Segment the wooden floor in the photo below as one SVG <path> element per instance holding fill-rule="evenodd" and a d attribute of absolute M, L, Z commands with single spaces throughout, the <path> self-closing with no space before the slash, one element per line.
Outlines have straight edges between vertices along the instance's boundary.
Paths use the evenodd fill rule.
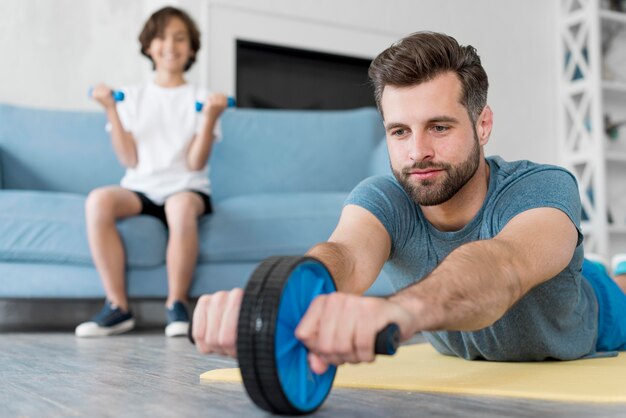
<path fill-rule="evenodd" d="M 237 366 L 235 361 L 214 356 L 202 356 L 184 339 L 169 339 L 164 337 L 161 330 L 146 330 L 121 336 L 102 339 L 78 339 L 70 332 L 0 333 L 0 417 L 67 417 L 78 416 L 101 417 L 260 417 L 269 415 L 253 405 L 240 384 L 209 385 L 200 383 L 199 376 L 202 372 L 215 368 Z M 626 405 L 599 405 L 533 401 L 499 398 L 453 396 L 395 391 L 369 390 L 352 390 L 335 388 L 315 417 L 520 417 L 626 417 Z"/>

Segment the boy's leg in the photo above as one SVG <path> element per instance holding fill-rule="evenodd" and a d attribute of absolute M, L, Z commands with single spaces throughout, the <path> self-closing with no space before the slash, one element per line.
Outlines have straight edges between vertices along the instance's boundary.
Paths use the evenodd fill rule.
<path fill-rule="evenodd" d="M 205 212 L 204 203 L 201 197 L 195 192 L 185 191 L 176 194 L 168 198 L 165 204 L 165 210 L 169 233 L 169 238 L 166 257 L 168 277 L 168 295 L 166 306 L 171 307 L 175 301 L 187 302 L 187 296 L 195 268 L 198 254 L 198 218 Z"/>
<path fill-rule="evenodd" d="M 109 186 L 96 189 L 89 194 L 86 203 L 86 215 L 88 240 L 94 263 L 103 283 L 108 300 L 124 311 L 128 311 L 128 301 L 125 286 L 125 255 L 122 241 L 116 226 L 116 220 L 122 218 L 139 214 L 142 207 L 139 197 L 133 192 L 117 186 Z"/>

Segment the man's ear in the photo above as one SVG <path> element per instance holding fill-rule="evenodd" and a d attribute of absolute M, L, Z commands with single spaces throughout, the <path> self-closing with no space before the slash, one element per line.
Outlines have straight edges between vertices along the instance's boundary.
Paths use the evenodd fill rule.
<path fill-rule="evenodd" d="M 480 145 L 486 145 L 489 140 L 493 125 L 493 113 L 490 107 L 486 105 L 480 115 L 477 122 L 476 130 L 478 137 Z"/>

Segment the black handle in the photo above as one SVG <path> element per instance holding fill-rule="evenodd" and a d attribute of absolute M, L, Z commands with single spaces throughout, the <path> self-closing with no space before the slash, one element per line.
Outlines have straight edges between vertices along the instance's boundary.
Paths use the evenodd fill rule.
<path fill-rule="evenodd" d="M 395 354 L 400 342 L 400 331 L 398 325 L 394 323 L 390 323 L 384 329 L 377 333 L 375 341 L 375 354 L 386 355 L 391 355 Z M 192 334 L 193 319 L 190 318 L 187 336 L 190 342 L 195 345 L 195 341 Z"/>
<path fill-rule="evenodd" d="M 396 352 L 400 342 L 400 333 L 399 326 L 395 323 L 391 323 L 388 325 L 376 335 L 375 344 L 375 354 L 388 355 L 392 355 Z"/>

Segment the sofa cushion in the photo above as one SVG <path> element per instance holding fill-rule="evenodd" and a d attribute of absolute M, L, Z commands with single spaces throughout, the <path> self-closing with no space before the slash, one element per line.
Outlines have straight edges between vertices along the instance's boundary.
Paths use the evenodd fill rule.
<path fill-rule="evenodd" d="M 109 136 L 104 129 L 106 119 L 103 112 L 87 112 L 38 109 L 0 104 L 0 146 L 2 150 L 2 166 L 4 189 L 17 189 L 57 191 L 86 194 L 93 188 L 103 185 L 119 183 L 124 171 L 114 155 Z"/>
<path fill-rule="evenodd" d="M 223 140 L 215 145 L 211 159 L 211 174 L 214 196 L 216 200 L 234 196 L 241 196 L 259 193 L 340 192 L 348 192 L 369 174 L 371 154 L 384 135 L 383 123 L 378 112 L 374 107 L 354 110 L 332 111 L 305 111 L 238 109 L 225 112 L 221 120 Z"/>
<path fill-rule="evenodd" d="M 81 265 L 93 265 L 87 241 L 85 225 L 84 210 L 85 196 L 67 193 L 27 191 L 1 190 L 0 195 L 0 260 L 15 262 L 66 263 Z M 139 216 L 120 221 L 118 225 L 127 253 L 127 263 L 129 267 L 154 267 L 164 264 L 166 240 L 166 230 L 159 220 L 146 216 Z"/>
<path fill-rule="evenodd" d="M 290 255 L 303 254 L 315 244 L 327 240 L 337 224 L 347 193 L 293 193 L 291 194 L 259 194 L 226 199 L 216 203 L 215 212 L 202 220 L 200 225 L 201 245 L 199 258 L 201 262 L 236 262 L 258 261 L 273 255 Z"/>

